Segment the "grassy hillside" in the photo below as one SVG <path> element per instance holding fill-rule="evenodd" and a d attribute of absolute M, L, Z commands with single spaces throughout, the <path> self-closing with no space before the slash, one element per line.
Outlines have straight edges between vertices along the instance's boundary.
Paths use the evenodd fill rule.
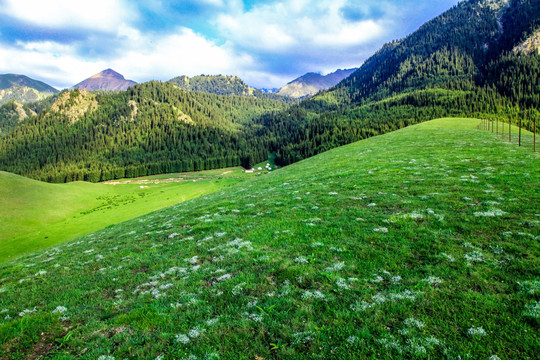
<path fill-rule="evenodd" d="M 117 225 L 46 251 L 41 251 L 0 267 L 0 349 L 2 358 L 101 359 L 145 358 L 150 359 L 388 359 L 411 358 L 532 359 L 537 356 L 540 309 L 540 244 L 539 157 L 528 148 L 519 148 L 486 131 L 476 130 L 479 120 L 443 119 L 418 125 L 336 149 L 256 179 Z"/>
<path fill-rule="evenodd" d="M 57 244 L 92 232 L 109 225 L 118 223 L 164 207 L 215 191 L 251 177 L 238 168 L 209 171 L 158 176 L 113 182 L 109 184 L 95 184 L 80 182 L 65 184 L 52 184 L 41 182 L 4 172 L 0 172 L 0 232 L 0 262 L 13 257 Z"/>

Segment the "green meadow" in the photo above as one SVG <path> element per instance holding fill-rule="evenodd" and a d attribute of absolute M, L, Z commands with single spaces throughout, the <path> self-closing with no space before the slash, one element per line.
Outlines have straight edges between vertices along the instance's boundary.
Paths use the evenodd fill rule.
<path fill-rule="evenodd" d="M 537 359 L 540 352 L 538 337 L 540 326 L 540 162 L 528 139 L 522 148 L 478 127 L 480 119 L 438 119 L 341 147 L 270 173 L 95 232 L 0 265 L 0 359 L 16 359 L 248 359 Z"/>
<path fill-rule="evenodd" d="M 148 177 L 115 181 L 99 184 L 76 182 L 64 184 L 52 184 L 41 182 L 4 172 L 0 172 L 0 220 L 3 224 L 0 228 L 0 262 L 16 256 L 60 243 L 92 232 L 111 225 L 199 196 L 204 195 L 242 181 L 252 176 L 243 173 L 241 167 L 208 171 L 177 174 L 166 174 Z"/>

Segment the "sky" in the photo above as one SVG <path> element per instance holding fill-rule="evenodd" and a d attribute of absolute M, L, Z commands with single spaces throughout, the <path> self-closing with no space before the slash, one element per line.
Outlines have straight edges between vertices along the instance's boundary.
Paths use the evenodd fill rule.
<path fill-rule="evenodd" d="M 195 0 L 172 1 L 150 0 L 0 0 L 0 73 L 23 74 L 61 89 L 69 87 L 109 67 L 136 82 L 155 80 L 165 81 L 180 75 L 236 75 L 252 86 L 259 88 L 278 88 L 307 72 L 329 73 L 339 69 L 358 67 L 386 42 L 405 37 L 424 23 L 457 4 L 458 0 Z"/>

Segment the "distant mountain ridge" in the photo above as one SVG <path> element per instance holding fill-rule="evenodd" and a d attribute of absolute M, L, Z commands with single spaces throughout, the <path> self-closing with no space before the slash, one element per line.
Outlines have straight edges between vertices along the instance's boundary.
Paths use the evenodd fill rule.
<path fill-rule="evenodd" d="M 81 90 L 85 89 L 89 91 L 98 90 L 121 91 L 125 90 L 131 86 L 138 84 L 134 81 L 125 79 L 124 76 L 113 70 L 109 68 L 98 73 L 92 76 L 73 86 L 72 88 Z"/>
<path fill-rule="evenodd" d="M 24 75 L 12 74 L 0 74 L 0 105 L 5 103 L 11 100 L 15 100 L 21 103 L 26 103 L 38 101 L 42 99 L 58 92 L 55 88 L 41 81 L 36 80 Z"/>
<path fill-rule="evenodd" d="M 218 95 L 226 95 L 249 96 L 254 95 L 255 89 L 248 86 L 243 80 L 236 76 L 212 75 L 199 75 L 191 78 L 184 75 L 173 78 L 167 82 L 169 82 L 183 89 L 193 91 L 197 91 L 211 93 Z"/>
<path fill-rule="evenodd" d="M 336 71 L 325 76 L 320 74 L 311 72 L 297 78 L 278 90 L 278 95 L 288 96 L 296 98 L 312 96 L 318 93 L 319 91 L 328 89 L 336 85 L 356 71 L 356 67 L 351 69 L 339 69 Z"/>
<path fill-rule="evenodd" d="M 47 84 L 41 81 L 30 78 L 28 76 L 15 74 L 0 74 L 0 90 L 8 89 L 15 86 L 23 86 L 27 87 L 32 88 L 40 92 L 45 92 L 54 93 L 58 92 L 58 90 Z"/>
<path fill-rule="evenodd" d="M 174 78 L 166 82 L 176 85 L 179 88 L 191 91 L 196 91 L 219 95 L 228 96 L 232 95 L 237 96 L 243 96 L 274 100 L 285 102 L 290 102 L 294 100 L 271 92 L 263 91 L 262 90 L 253 88 L 246 84 L 242 79 L 237 76 L 219 75 L 201 75 L 190 77 L 183 75 Z"/>

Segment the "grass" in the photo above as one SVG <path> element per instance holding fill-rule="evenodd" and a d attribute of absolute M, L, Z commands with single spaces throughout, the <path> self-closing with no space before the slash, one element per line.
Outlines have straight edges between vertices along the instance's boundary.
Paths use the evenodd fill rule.
<path fill-rule="evenodd" d="M 170 207 L 0 266 L 0 358 L 97 359 L 446 359 L 535 359 L 540 350 L 538 335 L 540 320 L 539 155 L 475 128 L 479 120 L 440 119 L 342 147 L 226 189 Z"/>
<path fill-rule="evenodd" d="M 135 179 L 128 179 L 99 184 L 79 182 L 64 184 L 52 184 L 40 182 L 5 172 L 0 172 L 0 219 L 2 226 L 0 230 L 0 262 L 27 253 L 54 245 L 92 232 L 113 224 L 119 223 L 155 210 L 210 193 L 252 177 L 244 173 L 240 167 L 199 172 L 175 174 L 166 174 Z"/>

